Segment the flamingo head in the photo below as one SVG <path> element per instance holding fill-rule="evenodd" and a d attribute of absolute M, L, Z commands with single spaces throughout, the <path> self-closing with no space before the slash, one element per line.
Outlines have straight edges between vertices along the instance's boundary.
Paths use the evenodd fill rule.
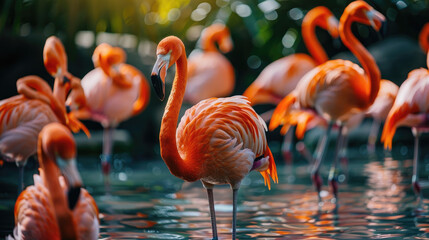
<path fill-rule="evenodd" d="M 151 78 L 155 91 L 160 99 L 163 100 L 165 96 L 165 80 L 167 69 L 173 65 L 182 55 L 186 54 L 184 50 L 185 49 L 182 41 L 178 38 L 174 36 L 169 36 L 160 41 L 157 48 L 157 59 L 155 63 L 151 74 Z"/>
<path fill-rule="evenodd" d="M 215 23 L 204 29 L 202 33 L 201 32 L 201 37 L 199 41 L 199 44 L 204 51 L 215 51 L 215 49 L 207 49 L 207 46 L 210 46 L 205 44 L 205 42 L 209 41 L 213 41 L 217 43 L 219 47 L 220 50 L 224 53 L 230 52 L 233 48 L 233 43 L 229 29 L 224 24 L 220 23 Z"/>
<path fill-rule="evenodd" d="M 47 71 L 54 77 L 64 75 L 65 72 L 67 72 L 67 55 L 66 55 L 64 47 L 62 43 L 57 37 L 53 36 L 51 36 L 46 40 L 43 51 L 44 64 Z"/>
<path fill-rule="evenodd" d="M 59 123 L 52 123 L 45 126 L 39 134 L 39 154 L 50 156 L 49 159 L 56 159 L 56 164 L 65 178 L 68 184 L 68 196 L 69 208 L 72 209 L 75 207 L 80 195 L 80 190 L 82 186 L 82 181 L 76 165 L 76 145 L 73 137 L 70 131 L 63 125 Z"/>
<path fill-rule="evenodd" d="M 359 0 L 354 2 L 353 2 L 347 6 L 340 20 L 341 22 L 345 22 L 347 18 L 347 17 L 351 17 L 352 21 L 358 22 L 367 25 L 371 26 L 377 31 L 381 28 L 382 24 L 385 20 L 385 18 L 381 13 L 377 11 L 364 1 Z"/>
<path fill-rule="evenodd" d="M 92 58 L 95 67 L 100 67 L 104 71 L 106 75 L 111 76 L 117 75 L 117 74 L 122 63 L 124 63 L 126 59 L 126 55 L 123 49 L 118 47 L 113 47 L 106 43 L 103 43 L 96 47 L 94 51 Z"/>
<path fill-rule="evenodd" d="M 327 7 L 322 6 L 318 6 L 318 7 L 312 9 L 311 12 L 314 12 L 315 16 L 316 16 L 314 20 L 314 21 L 318 27 L 319 26 L 324 29 L 327 30 L 332 37 L 337 38 L 339 37 L 339 29 L 338 31 L 339 26 L 339 22 L 338 20 Z M 310 11 L 306 16 L 306 17 L 310 17 Z M 307 19 L 303 20 L 304 21 Z"/>

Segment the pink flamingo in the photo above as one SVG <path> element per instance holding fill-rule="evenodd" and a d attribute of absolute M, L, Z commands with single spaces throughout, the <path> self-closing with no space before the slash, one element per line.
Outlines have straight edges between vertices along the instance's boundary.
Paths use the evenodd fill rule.
<path fill-rule="evenodd" d="M 202 100 L 212 97 L 223 97 L 231 95 L 234 89 L 235 81 L 234 70 L 231 64 L 217 49 L 215 43 L 218 43 L 220 50 L 225 53 L 230 52 L 233 47 L 229 29 L 224 25 L 219 23 L 215 23 L 203 30 L 201 34 L 200 41 L 202 51 L 191 54 L 188 61 L 188 80 L 184 97 L 184 101 L 191 103 L 193 105 Z"/>

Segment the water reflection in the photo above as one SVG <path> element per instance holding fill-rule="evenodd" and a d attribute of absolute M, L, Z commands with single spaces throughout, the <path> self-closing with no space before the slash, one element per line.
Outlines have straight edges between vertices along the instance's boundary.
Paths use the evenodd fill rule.
<path fill-rule="evenodd" d="M 307 165 L 294 164 L 292 171 L 289 166 L 279 166 L 279 175 L 280 183 L 268 191 L 258 173 L 252 173 L 244 182 L 239 192 L 238 207 L 237 236 L 241 239 L 317 239 L 422 238 L 429 238 L 429 200 L 427 196 L 422 209 L 416 209 L 416 199 L 411 188 L 411 160 L 395 160 L 390 157 L 381 158 L 350 159 L 349 179 L 340 186 L 338 206 L 334 203 L 326 185 L 324 187 L 323 204 L 319 203 L 310 181 Z M 105 195 L 102 179 L 97 168 L 80 168 L 85 182 L 98 204 L 100 210 L 101 230 L 100 239 L 210 239 L 212 235 L 206 192 L 202 187 L 200 182 L 186 183 L 170 174 L 162 160 L 142 163 L 126 162 L 122 168 L 112 175 L 111 195 Z M 232 190 L 227 186 L 214 188 L 215 203 L 219 237 L 223 239 L 231 239 L 232 208 Z M 329 167 L 325 165 L 321 174 L 326 176 Z M 120 178 L 119 172 L 126 174 L 126 180 Z M 286 181 L 293 172 L 294 181 Z M 10 202 L 2 205 L 11 206 Z M 8 214 L 13 214 L 12 207 Z"/>

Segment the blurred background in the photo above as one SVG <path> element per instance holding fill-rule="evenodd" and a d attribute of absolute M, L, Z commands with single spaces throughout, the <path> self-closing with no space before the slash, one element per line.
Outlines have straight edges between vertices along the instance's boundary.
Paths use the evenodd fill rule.
<path fill-rule="evenodd" d="M 59 37 L 64 43 L 68 57 L 70 73 L 81 78 L 93 68 L 91 57 L 94 47 L 103 42 L 124 48 L 127 53 L 127 63 L 134 65 L 148 78 L 155 59 L 155 50 L 158 41 L 169 35 L 176 35 L 184 41 L 188 55 L 195 47 L 202 29 L 215 22 L 224 22 L 231 30 L 235 48 L 225 56 L 231 61 L 235 69 L 236 79 L 235 94 L 241 94 L 259 74 L 266 65 L 284 56 L 298 52 L 307 53 L 300 32 L 301 22 L 304 16 L 311 8 L 325 4 L 339 19 L 345 7 L 352 1 L 335 0 L 325 1 L 303 0 L 261 0 L 257 1 L 219 0 L 120 0 L 1 0 L 0 5 L 0 74 L 1 78 L 0 99 L 16 95 L 16 80 L 27 75 L 38 75 L 52 85 L 54 80 L 46 71 L 43 65 L 42 53 L 45 40 L 52 35 Z M 361 41 L 370 49 L 380 67 L 383 77 L 391 80 L 400 85 L 409 71 L 418 67 L 425 67 L 426 56 L 419 47 L 417 40 L 418 34 L 424 23 L 429 22 L 428 1 L 410 0 L 376 0 L 367 2 L 388 18 L 380 34 L 365 26 L 353 25 L 353 30 Z M 148 159 L 159 158 L 158 132 L 165 103 L 158 100 L 152 90 L 151 100 L 148 107 L 139 115 L 119 124 L 114 153 L 127 152 L 134 159 Z M 89 140 L 78 134 L 79 154 L 99 154 L 101 150 L 101 127 L 97 122 L 85 122 L 93 134 L 93 138 Z M 331 38 L 328 33 L 317 28 L 317 36 L 326 50 L 330 58 L 344 58 L 354 60 L 340 40 Z M 271 145 L 279 142 L 272 151 L 279 153 L 281 137 L 278 132 L 268 133 Z M 174 69 L 170 68 L 167 81 L 171 84 Z M 257 106 L 256 110 L 262 112 L 268 106 Z"/>

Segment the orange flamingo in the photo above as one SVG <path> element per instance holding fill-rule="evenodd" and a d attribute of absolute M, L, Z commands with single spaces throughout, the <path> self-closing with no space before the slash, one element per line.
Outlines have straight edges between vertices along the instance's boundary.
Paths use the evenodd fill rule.
<path fill-rule="evenodd" d="M 233 47 L 229 29 L 224 25 L 219 23 L 215 23 L 203 30 L 201 34 L 200 40 L 202 52 L 195 52 L 190 55 L 188 63 L 188 81 L 184 97 L 184 101 L 191 103 L 193 105 L 202 100 L 212 97 L 225 97 L 230 95 L 233 91 L 235 83 L 234 69 L 228 59 L 218 52 L 215 43 L 218 43 L 220 50 L 225 53 L 231 51 Z"/>
<path fill-rule="evenodd" d="M 80 95 L 83 91 L 80 81 L 81 80 L 69 73 L 67 67 L 67 56 L 62 42 L 56 36 L 51 36 L 46 40 L 43 52 L 44 65 L 49 74 L 50 74 L 55 78 L 53 92 L 54 96 L 62 103 L 63 107 L 69 111 L 72 104 L 74 108 L 82 108 L 86 106 L 86 99 L 81 97 L 82 98 L 75 97 L 73 103 L 69 102 L 67 106 L 64 104 L 68 95 Z M 68 113 L 68 125 L 73 132 L 77 132 L 82 129 L 89 138 L 90 136 L 89 130 L 72 114 Z"/>
<path fill-rule="evenodd" d="M 408 78 L 404 81 L 400 87 L 395 101 L 392 108 L 389 113 L 384 126 L 381 139 L 385 148 L 391 149 L 393 137 L 398 126 L 410 126 L 412 130 L 415 139 L 414 144 L 413 172 L 412 181 L 414 191 L 419 198 L 419 206 L 422 206 L 422 197 L 421 188 L 419 182 L 418 168 L 419 152 L 419 139 L 421 134 L 429 131 L 429 114 L 428 116 L 429 108 L 429 70 L 423 68 L 419 69 L 415 69 L 408 74 Z M 427 63 L 429 69 L 429 53 L 428 56 Z"/>
<path fill-rule="evenodd" d="M 207 191 L 210 209 L 213 237 L 217 240 L 217 234 L 213 195 L 213 185 L 218 184 L 229 184 L 233 191 L 233 239 L 235 239 L 236 233 L 237 192 L 240 186 L 241 180 L 252 170 L 258 170 L 263 176 L 270 189 L 270 177 L 276 182 L 278 181 L 276 167 L 273 157 L 267 143 L 265 135 L 266 124 L 255 112 L 245 97 L 237 96 L 226 98 L 212 98 L 201 101 L 186 111 L 176 130 L 180 110 L 186 86 L 187 74 L 187 62 L 184 44 L 179 38 L 171 36 L 165 38 L 158 44 L 157 51 L 158 57 L 153 69 L 151 79 L 157 95 L 163 100 L 165 95 L 165 77 L 167 69 L 176 63 L 176 74 L 170 96 L 167 103 L 161 125 L 160 140 L 161 156 L 172 174 L 187 181 L 193 181 L 200 180 Z"/>
<path fill-rule="evenodd" d="M 90 119 L 100 122 L 104 128 L 103 141 L 103 145 L 102 166 L 106 184 L 108 183 L 108 175 L 110 171 L 110 164 L 113 145 L 112 140 L 113 131 L 119 123 L 129 118 L 138 114 L 148 105 L 150 93 L 150 90 L 146 79 L 140 71 L 132 66 L 124 63 L 126 56 L 124 51 L 120 48 L 103 43 L 94 50 L 93 57 L 93 61 L 96 68 L 84 76 L 81 82 L 83 91 L 77 91 L 68 98 L 67 103 L 71 105 L 74 103 L 82 103 L 71 107 L 71 115 L 81 119 Z"/>
<path fill-rule="evenodd" d="M 76 167 L 76 149 L 75 142 L 69 130 L 64 126 L 58 123 L 50 123 L 43 128 L 38 137 L 38 158 L 40 166 L 40 175 L 34 175 L 34 185 L 27 188 L 21 193 L 16 202 L 15 207 L 15 227 L 13 235 L 15 239 L 85 239 L 98 239 L 99 231 L 98 209 L 94 200 L 91 196 L 85 189 L 81 189 L 82 182 L 78 171 Z M 61 172 L 64 176 L 59 176 Z"/>
<path fill-rule="evenodd" d="M 21 78 L 17 82 L 17 90 L 19 95 L 0 101 L 0 158 L 9 162 L 15 162 L 19 168 L 20 184 L 18 188 L 20 193 L 24 189 L 23 175 L 24 167 L 28 158 L 32 155 L 36 153 L 37 147 L 37 137 L 42 128 L 47 124 L 53 122 L 60 122 L 63 124 L 67 124 L 67 116 L 60 102 L 55 98 L 49 85 L 43 80 L 36 76 L 29 76 Z"/>
<path fill-rule="evenodd" d="M 366 111 L 368 107 L 372 105 L 379 91 L 380 79 L 380 72 L 373 58 L 353 34 L 351 30 L 351 23 L 356 22 L 372 26 L 375 30 L 379 30 L 384 19 L 383 15 L 375 10 L 363 1 L 356 1 L 349 4 L 341 17 L 339 28 L 340 36 L 343 42 L 358 59 L 362 65 L 363 69 L 356 64 L 346 60 L 331 60 L 317 67 L 305 75 L 298 84 L 295 90 L 290 94 L 284 98 L 276 108 L 270 123 L 270 130 L 272 130 L 281 124 L 283 120 L 287 124 L 288 114 L 295 105 L 301 108 L 307 108 L 314 109 L 320 115 L 327 120 L 329 124 L 324 138 L 328 139 L 333 123 L 339 124 L 339 136 L 342 136 L 343 127 L 352 116 L 359 112 Z M 319 174 L 320 165 L 327 145 L 325 140 L 321 151 L 318 155 L 312 171 L 312 179 L 318 193 L 319 200 L 321 200 L 320 193 L 322 183 Z M 337 155 L 343 141 L 341 137 L 337 141 L 336 153 L 334 159 L 329 181 L 335 197 L 337 198 L 337 183 L 336 179 Z"/>
<path fill-rule="evenodd" d="M 256 79 L 245 91 L 243 95 L 248 97 L 252 105 L 261 104 L 272 104 L 276 105 L 295 88 L 299 80 L 308 72 L 312 69 L 328 60 L 327 55 L 318 41 L 315 32 L 316 26 L 320 27 L 328 31 L 332 37 L 337 38 L 339 34 L 338 31 L 338 21 L 328 8 L 322 6 L 314 8 L 307 13 L 302 22 L 302 36 L 305 44 L 311 55 L 304 54 L 300 53 L 287 56 L 275 61 L 267 66 Z M 291 152 L 291 144 L 293 136 L 293 131 L 292 129 L 285 134 L 282 150 L 284 158 L 288 161 L 292 159 Z M 272 112 L 262 115 L 264 120 L 268 120 Z"/>

